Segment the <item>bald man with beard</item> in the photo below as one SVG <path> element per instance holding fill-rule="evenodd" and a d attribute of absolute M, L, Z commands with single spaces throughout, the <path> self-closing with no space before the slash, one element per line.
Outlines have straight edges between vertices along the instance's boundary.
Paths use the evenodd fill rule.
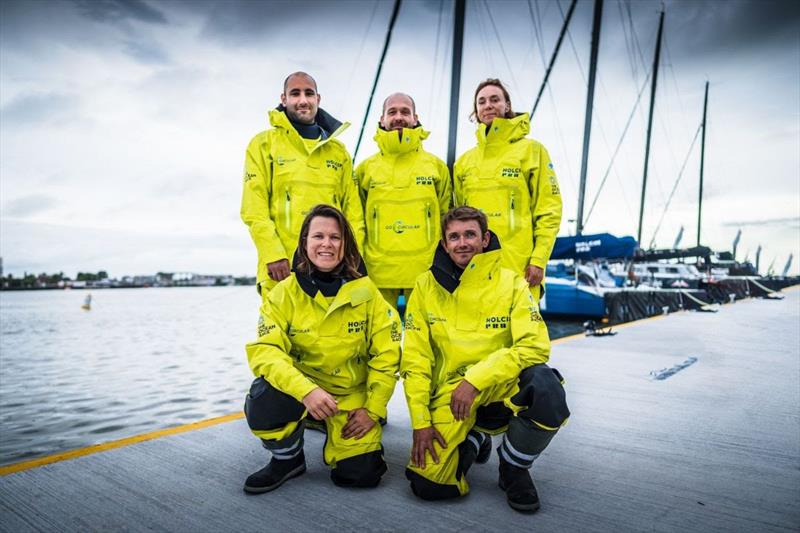
<path fill-rule="evenodd" d="M 450 208 L 452 200 L 452 187 L 448 168 L 442 160 L 423 149 L 422 142 L 430 135 L 420 124 L 412 97 L 403 93 L 393 93 L 385 99 L 375 138 L 379 151 L 356 167 L 356 178 L 364 211 L 364 219 L 366 228 L 365 259 L 370 277 L 376 284 L 387 301 L 396 308 L 400 293 L 408 298 L 417 276 L 429 267 L 440 236 L 439 218 Z"/>
<path fill-rule="evenodd" d="M 269 289 L 290 275 L 290 263 L 297 245 L 300 228 L 307 213 L 318 204 L 331 205 L 343 211 L 354 231 L 359 247 L 363 250 L 364 233 L 363 214 L 357 189 L 352 177 L 352 160 L 344 144 L 337 138 L 350 124 L 338 121 L 319 107 L 321 99 L 315 79 L 305 72 L 294 72 L 286 78 L 278 106 L 268 113 L 271 128 L 256 135 L 251 141 L 246 151 L 243 192 L 241 206 L 241 218 L 248 227 L 258 255 L 257 286 L 264 302 Z"/>

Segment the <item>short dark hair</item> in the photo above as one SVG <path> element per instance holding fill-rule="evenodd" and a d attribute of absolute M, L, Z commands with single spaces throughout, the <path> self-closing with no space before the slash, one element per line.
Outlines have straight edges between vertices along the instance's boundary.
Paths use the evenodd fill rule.
<path fill-rule="evenodd" d="M 310 79 L 314 86 L 316 92 L 318 92 L 318 89 L 316 81 L 312 76 L 305 72 L 301 71 L 297 71 L 290 74 L 285 78 L 283 86 L 283 92 L 285 95 L 288 84 L 288 81 L 295 76 L 304 76 Z"/>
<path fill-rule="evenodd" d="M 489 78 L 479 83 L 475 91 L 473 99 L 473 110 L 470 116 L 470 120 L 478 120 L 477 115 L 477 96 L 480 91 L 487 86 L 494 86 L 500 88 L 508 104 L 508 109 L 503 118 L 512 118 L 516 115 L 513 110 L 509 92 L 500 80 L 495 78 Z"/>
<path fill-rule="evenodd" d="M 337 276 L 346 276 L 354 279 L 362 277 L 359 268 L 362 262 L 362 258 L 358 250 L 356 239 L 352 228 L 341 211 L 330 205 L 320 204 L 313 207 L 304 220 L 301 227 L 297 251 L 298 260 L 295 270 L 309 276 L 315 268 L 308 255 L 306 247 L 311 221 L 317 217 L 324 217 L 333 219 L 337 221 L 342 235 L 343 255 L 342 260 L 332 273 Z"/>
<path fill-rule="evenodd" d="M 488 220 L 485 214 L 481 211 L 475 208 L 468 206 L 460 206 L 450 210 L 442 217 L 441 230 L 442 239 L 445 240 L 446 232 L 447 228 L 451 222 L 458 220 L 459 221 L 464 221 L 473 220 L 478 222 L 481 232 L 482 237 L 488 230 Z"/>

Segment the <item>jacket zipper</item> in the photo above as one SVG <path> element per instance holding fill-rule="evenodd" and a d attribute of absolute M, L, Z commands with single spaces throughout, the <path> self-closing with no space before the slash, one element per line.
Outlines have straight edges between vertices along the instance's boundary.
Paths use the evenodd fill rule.
<path fill-rule="evenodd" d="M 426 202 L 426 212 L 427 216 L 426 221 L 426 225 L 427 241 L 429 244 L 432 240 L 432 232 L 431 215 L 432 217 L 431 210 L 431 204 Z"/>
<path fill-rule="evenodd" d="M 377 213 L 377 207 L 373 207 L 373 229 L 372 234 L 373 240 L 373 244 L 377 246 L 378 244 L 379 233 L 379 229 Z"/>
<path fill-rule="evenodd" d="M 291 229 L 291 202 L 289 188 L 287 187 L 285 191 L 285 225 L 287 229 Z"/>
<path fill-rule="evenodd" d="M 509 218 L 510 228 L 511 231 L 515 230 L 515 195 L 513 190 L 510 194 L 510 214 Z"/>

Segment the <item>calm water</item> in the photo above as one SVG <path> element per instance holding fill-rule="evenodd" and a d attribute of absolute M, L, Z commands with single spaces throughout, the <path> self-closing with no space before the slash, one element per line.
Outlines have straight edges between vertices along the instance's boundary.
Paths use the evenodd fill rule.
<path fill-rule="evenodd" d="M 25 291 L 0 293 L 0 464 L 7 464 L 240 411 L 251 379 L 243 344 L 254 337 L 260 299 L 252 287 L 215 287 L 94 290 L 91 312 L 80 309 L 87 291 Z M 548 322 L 552 338 L 580 331 L 575 324 Z"/>
<path fill-rule="evenodd" d="M 5 464 L 240 411 L 251 377 L 242 345 L 254 336 L 259 302 L 254 287 L 218 287 L 210 288 L 169 288 L 94 290 L 91 312 L 80 309 L 87 291 L 29 291 L 0 293 L 0 463 Z"/>

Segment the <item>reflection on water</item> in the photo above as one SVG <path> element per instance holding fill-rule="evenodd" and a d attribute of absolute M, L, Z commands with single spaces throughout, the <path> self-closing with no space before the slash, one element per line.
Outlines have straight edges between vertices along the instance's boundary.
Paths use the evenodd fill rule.
<path fill-rule="evenodd" d="M 0 293 L 0 464 L 7 464 L 240 411 L 251 380 L 243 345 L 254 337 L 259 299 L 253 287 L 118 289 L 93 292 L 91 311 L 81 310 L 86 293 L 82 291 L 29 291 Z M 548 322 L 552 339 L 579 331 L 575 324 Z"/>
<path fill-rule="evenodd" d="M 254 336 L 259 299 L 253 287 L 216 287 L 212 288 L 161 288 L 94 291 L 91 311 L 82 311 L 85 291 L 38 291 L 0 293 L 0 465 L 240 411 L 251 378 L 242 345 Z"/>

